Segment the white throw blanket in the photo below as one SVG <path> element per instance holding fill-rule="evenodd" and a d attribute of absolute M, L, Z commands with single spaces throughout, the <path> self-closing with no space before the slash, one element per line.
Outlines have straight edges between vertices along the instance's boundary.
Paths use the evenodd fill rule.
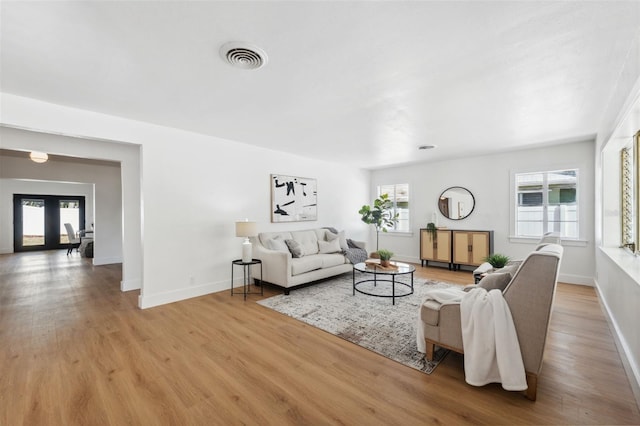
<path fill-rule="evenodd" d="M 464 349 L 465 379 L 470 385 L 481 386 L 495 382 L 502 383 L 502 387 L 507 390 L 518 391 L 527 389 L 525 372 L 515 327 L 509 308 L 500 290 L 492 290 L 488 292 L 482 288 L 475 288 L 468 292 L 455 288 L 443 290 L 435 290 L 428 293 L 427 300 L 432 299 L 444 304 L 460 303 L 462 334 Z M 423 323 L 418 318 L 417 337 L 418 349 L 423 353 L 426 349 L 424 339 Z"/>

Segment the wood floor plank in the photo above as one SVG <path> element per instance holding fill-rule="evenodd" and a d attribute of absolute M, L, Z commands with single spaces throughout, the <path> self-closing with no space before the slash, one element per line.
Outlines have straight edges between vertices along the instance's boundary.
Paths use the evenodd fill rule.
<path fill-rule="evenodd" d="M 595 291 L 587 287 L 559 284 L 536 402 L 527 401 L 520 393 L 504 391 L 497 383 L 478 388 L 465 384 L 463 356 L 451 352 L 430 376 L 255 303 L 261 296 L 252 294 L 246 302 L 227 291 L 144 310 L 137 309 L 137 292 L 120 293 L 121 265 L 92 266 L 89 260 L 54 251 L 0 256 L 0 425 L 81 425 L 164 424 L 215 425 L 243 424 L 306 425 L 523 424 L 640 424 L 640 414 Z M 416 278 L 464 284 L 474 281 L 470 272 L 417 266 Z M 265 285 L 265 298 L 279 293 L 278 289 Z"/>

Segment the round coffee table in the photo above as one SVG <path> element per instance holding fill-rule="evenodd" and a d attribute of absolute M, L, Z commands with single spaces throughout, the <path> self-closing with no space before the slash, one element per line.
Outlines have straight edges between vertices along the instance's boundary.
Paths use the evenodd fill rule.
<path fill-rule="evenodd" d="M 409 264 L 398 262 L 390 262 L 395 267 L 387 269 L 376 265 L 371 265 L 361 262 L 353 266 L 353 296 L 356 291 L 363 294 L 378 297 L 388 297 L 392 298 L 392 304 L 395 304 L 395 298 L 407 296 L 413 294 L 414 290 L 413 283 L 413 274 L 415 271 L 415 267 Z M 386 292 L 375 293 L 361 289 L 365 283 L 373 283 L 373 287 L 378 287 L 379 282 L 384 285 L 391 283 L 390 295 Z M 410 283 L 404 282 L 396 279 L 396 276 L 410 275 Z M 361 280 L 356 281 L 356 271 L 364 275 Z M 398 294 L 395 289 L 401 290 Z"/>

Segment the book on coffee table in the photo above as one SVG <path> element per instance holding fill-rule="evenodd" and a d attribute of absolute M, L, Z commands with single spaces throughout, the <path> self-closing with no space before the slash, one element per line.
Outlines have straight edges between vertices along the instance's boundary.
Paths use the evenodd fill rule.
<path fill-rule="evenodd" d="M 371 267 L 376 268 L 383 270 L 397 270 L 398 268 L 397 266 L 392 263 L 387 266 L 382 266 L 380 263 L 380 259 L 370 259 L 372 258 L 365 260 L 365 263 L 367 267 Z"/>

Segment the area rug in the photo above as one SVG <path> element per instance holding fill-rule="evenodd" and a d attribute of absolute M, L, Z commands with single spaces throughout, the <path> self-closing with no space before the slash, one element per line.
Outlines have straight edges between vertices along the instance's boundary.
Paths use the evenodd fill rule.
<path fill-rule="evenodd" d="M 414 293 L 400 298 L 396 297 L 394 306 L 390 298 L 376 297 L 359 293 L 352 295 L 352 274 L 348 273 L 327 281 L 291 291 L 290 296 L 280 295 L 259 301 L 257 303 L 316 327 L 403 364 L 426 373 L 430 374 L 444 358 L 449 351 L 439 348 L 434 355 L 434 361 L 425 361 L 423 353 L 418 351 L 416 341 L 416 331 L 419 308 L 428 290 L 453 286 L 452 284 L 414 279 Z M 376 287 L 360 288 L 373 293 L 386 291 L 390 294 L 390 283 L 378 283 Z"/>

